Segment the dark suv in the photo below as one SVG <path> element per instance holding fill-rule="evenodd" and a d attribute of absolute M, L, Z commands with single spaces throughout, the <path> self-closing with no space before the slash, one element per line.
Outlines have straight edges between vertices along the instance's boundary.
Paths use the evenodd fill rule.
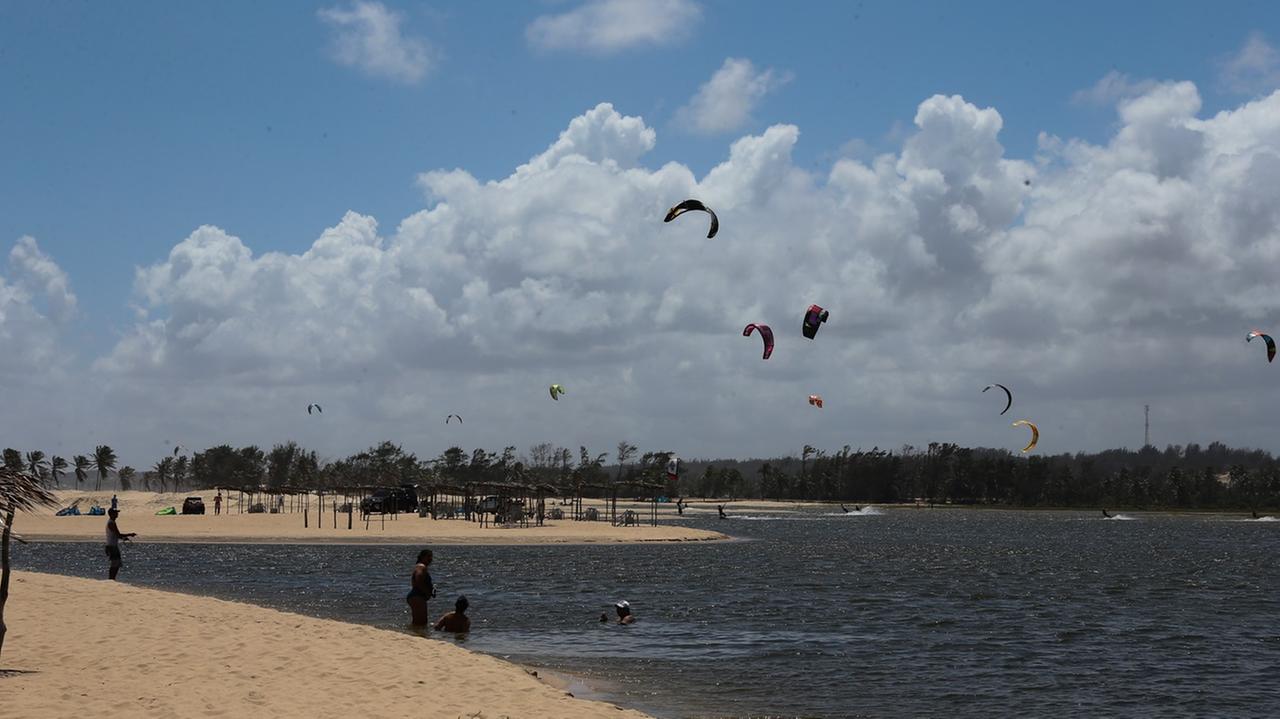
<path fill-rule="evenodd" d="M 363 514 L 388 513 L 398 512 L 405 513 L 411 513 L 416 511 L 418 506 L 417 490 L 413 485 L 375 490 L 373 494 L 363 499 L 360 504 L 360 509 Z"/>
<path fill-rule="evenodd" d="M 185 515 L 192 514 L 197 514 L 201 515 L 205 514 L 205 507 L 202 498 L 197 496 L 193 496 L 185 499 L 182 506 L 181 514 Z"/>

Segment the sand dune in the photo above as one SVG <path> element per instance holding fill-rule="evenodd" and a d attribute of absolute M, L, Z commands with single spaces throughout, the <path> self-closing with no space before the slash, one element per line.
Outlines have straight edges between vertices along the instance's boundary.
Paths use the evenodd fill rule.
<path fill-rule="evenodd" d="M 127 584 L 16 571 L 6 612 L 9 631 L 0 661 L 0 719 L 69 719 L 99 715 L 125 718 L 190 719 L 257 717 L 312 719 L 327 717 L 458 717 L 639 718 L 645 715 L 600 702 L 577 699 L 533 677 L 518 666 L 455 646 L 450 639 L 423 638 L 414 634 L 311 618 L 233 602 L 134 587 Z"/>

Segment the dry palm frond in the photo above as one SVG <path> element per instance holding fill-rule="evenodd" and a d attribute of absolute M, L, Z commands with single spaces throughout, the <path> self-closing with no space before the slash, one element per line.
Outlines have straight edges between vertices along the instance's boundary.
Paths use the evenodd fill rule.
<path fill-rule="evenodd" d="M 55 506 L 57 501 L 53 493 L 41 485 L 38 479 L 26 472 L 0 467 L 0 515 L 5 515 L 9 512 L 30 511 L 42 506 Z"/>

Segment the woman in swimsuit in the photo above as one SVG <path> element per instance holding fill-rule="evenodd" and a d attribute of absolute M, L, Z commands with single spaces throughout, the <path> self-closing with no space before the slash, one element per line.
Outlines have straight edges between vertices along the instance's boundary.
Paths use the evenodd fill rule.
<path fill-rule="evenodd" d="M 433 558 L 432 550 L 424 549 L 419 553 L 411 578 L 411 589 L 406 598 L 412 614 L 412 626 L 424 626 L 429 624 L 428 600 L 435 596 L 435 589 L 428 570 Z"/>

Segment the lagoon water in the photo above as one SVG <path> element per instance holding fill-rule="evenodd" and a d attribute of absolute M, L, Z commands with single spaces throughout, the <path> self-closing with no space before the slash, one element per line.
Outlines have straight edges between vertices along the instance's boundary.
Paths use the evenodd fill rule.
<path fill-rule="evenodd" d="M 1108 521 L 1095 513 L 938 509 L 875 510 L 847 516 L 822 510 L 763 512 L 717 521 L 713 512 L 685 516 L 687 523 L 731 533 L 745 541 L 611 546 L 438 546 L 432 571 L 440 596 L 430 605 L 433 618 L 448 610 L 459 593 L 470 597 L 474 627 L 464 646 L 581 678 L 596 696 L 665 717 L 977 717 L 1004 716 L 1280 717 L 1280 522 L 1244 521 L 1240 516 L 1131 514 L 1131 521 Z M 404 598 L 417 547 L 387 546 L 137 544 L 125 548 L 124 580 L 143 585 L 239 600 L 306 614 L 399 629 L 408 621 Z M 80 543 L 40 543 L 14 548 L 16 567 L 88 576 L 106 574 L 100 546 Z M 634 626 L 600 625 L 598 616 L 625 597 L 640 619 Z M 210 631 L 252 631 L 252 627 L 210 627 Z"/>

